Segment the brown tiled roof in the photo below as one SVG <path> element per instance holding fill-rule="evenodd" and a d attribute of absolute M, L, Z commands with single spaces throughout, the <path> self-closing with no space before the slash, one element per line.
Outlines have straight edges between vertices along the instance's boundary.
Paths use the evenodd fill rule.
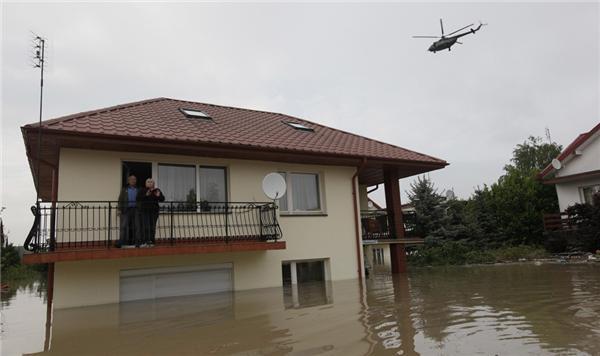
<path fill-rule="evenodd" d="M 562 151 L 556 158 L 561 162 L 562 162 L 575 152 L 579 147 L 592 137 L 598 132 L 600 131 L 600 123 L 599 123 L 589 131 L 581 134 Z M 548 177 L 550 173 L 555 171 L 555 170 L 550 162 L 539 174 L 538 177 L 542 179 Z"/>
<path fill-rule="evenodd" d="M 228 144 L 257 149 L 291 151 L 392 160 L 413 161 L 443 165 L 447 164 L 443 160 L 396 146 L 325 126 L 302 119 L 278 113 L 269 112 L 163 98 L 156 98 L 92 111 L 84 112 L 45 121 L 41 125 L 47 129 L 86 134 L 118 136 L 208 144 Z M 179 109 L 201 110 L 213 119 L 209 120 L 187 117 Z M 295 122 L 314 129 L 314 132 L 297 130 L 283 122 Z M 36 123 L 25 127 L 37 127 Z"/>

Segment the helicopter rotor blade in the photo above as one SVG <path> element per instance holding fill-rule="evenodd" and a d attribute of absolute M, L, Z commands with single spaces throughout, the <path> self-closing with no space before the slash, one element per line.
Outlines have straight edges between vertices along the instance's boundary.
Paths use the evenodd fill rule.
<path fill-rule="evenodd" d="M 436 36 L 411 36 L 414 38 L 440 38 L 442 37 Z"/>
<path fill-rule="evenodd" d="M 442 19 L 440 17 L 440 24 L 442 37 L 444 36 L 444 32 L 443 23 Z"/>
<path fill-rule="evenodd" d="M 457 41 L 455 43 L 463 45 L 462 44 L 464 43 Z"/>
<path fill-rule="evenodd" d="M 453 34 L 463 30 L 471 26 L 473 26 L 473 24 L 468 24 L 470 25 L 464 26 L 464 27 L 454 31 L 448 34 L 447 35 L 447 36 L 451 36 Z"/>

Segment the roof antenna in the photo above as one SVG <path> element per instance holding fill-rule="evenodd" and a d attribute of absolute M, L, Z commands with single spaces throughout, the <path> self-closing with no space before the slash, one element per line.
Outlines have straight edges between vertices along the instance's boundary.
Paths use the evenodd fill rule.
<path fill-rule="evenodd" d="M 549 128 L 547 126 L 545 129 L 545 134 L 548 141 L 548 143 L 552 144 L 552 141 Z"/>
<path fill-rule="evenodd" d="M 40 170 L 41 152 L 42 130 L 43 87 L 43 80 L 44 72 L 46 39 L 34 33 L 32 33 L 34 37 L 33 40 L 33 68 L 40 68 L 40 85 L 39 108 L 38 140 L 36 170 L 36 203 L 40 198 Z"/>

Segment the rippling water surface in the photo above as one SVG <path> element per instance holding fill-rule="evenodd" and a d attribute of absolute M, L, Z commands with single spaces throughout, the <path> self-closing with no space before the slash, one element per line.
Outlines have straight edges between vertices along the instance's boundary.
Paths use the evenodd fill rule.
<path fill-rule="evenodd" d="M 538 355 L 553 354 L 600 355 L 600 265 L 521 264 L 515 265 L 414 269 L 406 275 L 377 274 L 362 285 L 356 280 L 322 284 L 301 285 L 297 288 L 274 288 L 204 296 L 169 298 L 158 300 L 59 310 L 54 312 L 51 329 L 46 329 L 46 316 L 43 293 L 32 285 L 3 300 L 1 338 L 3 355 L 30 353 L 66 355 L 226 355 L 311 355 L 330 354 L 353 355 Z"/>

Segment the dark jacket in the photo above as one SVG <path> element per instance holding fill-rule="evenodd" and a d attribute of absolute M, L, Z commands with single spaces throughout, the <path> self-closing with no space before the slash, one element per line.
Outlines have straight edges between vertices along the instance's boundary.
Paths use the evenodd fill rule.
<path fill-rule="evenodd" d="M 126 186 L 121 189 L 118 199 L 118 206 L 119 210 L 121 213 L 125 213 L 127 208 L 129 207 L 128 194 L 128 186 Z M 138 196 L 141 188 L 137 188 L 138 192 Z M 137 200 L 137 195 L 136 197 L 136 202 Z"/>
<path fill-rule="evenodd" d="M 148 213 L 153 213 L 158 214 L 159 210 L 159 202 L 164 202 L 165 198 L 161 190 L 157 188 L 153 189 L 159 191 L 159 196 L 155 196 L 154 191 L 147 195 L 148 189 L 144 187 L 139 190 L 137 196 L 137 205 L 141 212 Z"/>

